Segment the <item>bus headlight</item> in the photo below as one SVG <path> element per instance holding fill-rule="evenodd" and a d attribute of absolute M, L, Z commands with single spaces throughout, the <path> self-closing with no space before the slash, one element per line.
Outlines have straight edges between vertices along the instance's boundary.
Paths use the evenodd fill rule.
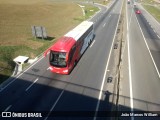
<path fill-rule="evenodd" d="M 63 70 L 64 73 L 67 73 L 69 71 L 67 70 Z"/>

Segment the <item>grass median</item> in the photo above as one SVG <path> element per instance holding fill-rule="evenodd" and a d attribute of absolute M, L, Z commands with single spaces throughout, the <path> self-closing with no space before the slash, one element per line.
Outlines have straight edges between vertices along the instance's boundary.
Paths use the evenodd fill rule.
<path fill-rule="evenodd" d="M 147 5 L 143 5 L 143 7 L 156 19 L 159 23 L 160 21 L 160 9 L 154 6 Z"/>
<path fill-rule="evenodd" d="M 138 1 L 141 2 L 141 3 L 146 10 L 159 22 L 160 22 L 160 13 L 159 15 L 160 11 L 160 3 L 157 2 L 157 0 L 144 0 L 142 1 Z"/>

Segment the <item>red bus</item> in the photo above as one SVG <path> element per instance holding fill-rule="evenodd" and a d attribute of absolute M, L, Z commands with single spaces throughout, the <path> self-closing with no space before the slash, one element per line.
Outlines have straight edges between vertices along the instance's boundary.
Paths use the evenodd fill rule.
<path fill-rule="evenodd" d="M 90 44 L 92 42 L 94 35 L 94 26 L 93 22 L 88 21 L 84 21 L 72 30 L 67 33 L 67 34 L 62 37 L 53 45 L 44 53 L 44 56 L 49 53 L 49 59 L 50 67 L 49 67 L 51 71 L 56 73 L 63 74 L 69 74 L 76 64 L 80 58 L 81 56 Z"/>

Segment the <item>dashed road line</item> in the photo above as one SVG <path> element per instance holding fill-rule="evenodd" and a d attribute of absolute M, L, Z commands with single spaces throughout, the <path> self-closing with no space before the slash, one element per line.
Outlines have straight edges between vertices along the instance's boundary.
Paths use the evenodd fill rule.
<path fill-rule="evenodd" d="M 40 79 L 38 77 L 25 91 L 28 91 L 33 85 L 34 84 Z"/>
<path fill-rule="evenodd" d="M 45 118 L 44 120 L 47 120 L 49 116 L 55 107 L 62 95 L 63 95 L 64 91 L 65 90 L 63 90 L 58 97 L 56 101 L 52 106 L 49 112 Z"/>
<path fill-rule="evenodd" d="M 46 69 L 49 70 L 51 68 L 49 67 Z"/>
<path fill-rule="evenodd" d="M 90 44 L 90 49 L 92 47 L 95 42 L 95 40 L 93 40 L 91 46 Z"/>
<path fill-rule="evenodd" d="M 153 29 L 153 30 L 155 33 L 157 32 Z"/>
<path fill-rule="evenodd" d="M 99 108 L 102 95 L 102 92 L 104 85 L 107 73 L 109 63 L 110 59 L 113 46 L 114 40 L 115 42 L 116 33 L 118 28 L 118 24 L 120 20 L 120 15 L 119 16 L 116 27 L 113 39 L 109 53 L 109 54 L 105 68 L 105 69 L 102 82 L 100 89 L 99 95 L 96 107 L 95 112 L 94 119 L 92 120 L 96 120 L 97 116 L 97 113 Z M 121 8 L 120 12 L 121 10 L 120 14 L 122 12 L 122 5 Z M 122 4 L 123 6 L 123 3 Z"/>
<path fill-rule="evenodd" d="M 105 27 L 106 23 L 104 23 L 103 27 Z"/>
<path fill-rule="evenodd" d="M 4 111 L 5 112 L 7 112 L 12 106 L 13 105 L 9 105 Z"/>

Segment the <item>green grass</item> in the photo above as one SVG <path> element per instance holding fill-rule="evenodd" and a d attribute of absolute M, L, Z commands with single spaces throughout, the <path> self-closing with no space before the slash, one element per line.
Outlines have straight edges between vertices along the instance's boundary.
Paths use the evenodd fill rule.
<path fill-rule="evenodd" d="M 96 7 L 90 6 L 91 5 L 86 5 L 85 8 L 85 19 L 87 19 L 94 15 L 95 13 L 96 12 L 100 10 Z"/>
<path fill-rule="evenodd" d="M 153 0 L 144 0 L 140 2 L 143 2 L 141 3 L 149 4 L 153 4 L 157 3 Z"/>
<path fill-rule="evenodd" d="M 96 3 L 103 4 L 103 5 L 107 5 L 111 0 L 106 0 L 108 1 L 104 0 L 92 0 Z"/>
<path fill-rule="evenodd" d="M 144 8 L 151 14 L 156 18 L 154 19 L 158 19 L 156 20 L 160 22 L 160 9 L 156 8 L 157 7 L 147 5 L 143 5 Z"/>
<path fill-rule="evenodd" d="M 12 60 L 13 60 L 15 52 L 17 51 L 21 51 L 22 53 L 22 50 L 24 54 L 30 51 L 24 46 L 0 46 L 0 66 L 1 64 L 0 70 L 1 68 L 0 73 L 0 82 L 2 82 L 11 75 L 12 71 L 14 70 L 15 64 Z"/>
<path fill-rule="evenodd" d="M 80 22 L 81 22 L 88 19 L 94 15 L 98 10 L 99 12 L 99 8 L 89 5 L 82 5 L 85 6 L 84 9 L 85 12 L 85 16 L 83 16 L 82 8 L 81 10 L 82 14 L 81 12 L 82 16 L 80 16 L 73 19 Z"/>

